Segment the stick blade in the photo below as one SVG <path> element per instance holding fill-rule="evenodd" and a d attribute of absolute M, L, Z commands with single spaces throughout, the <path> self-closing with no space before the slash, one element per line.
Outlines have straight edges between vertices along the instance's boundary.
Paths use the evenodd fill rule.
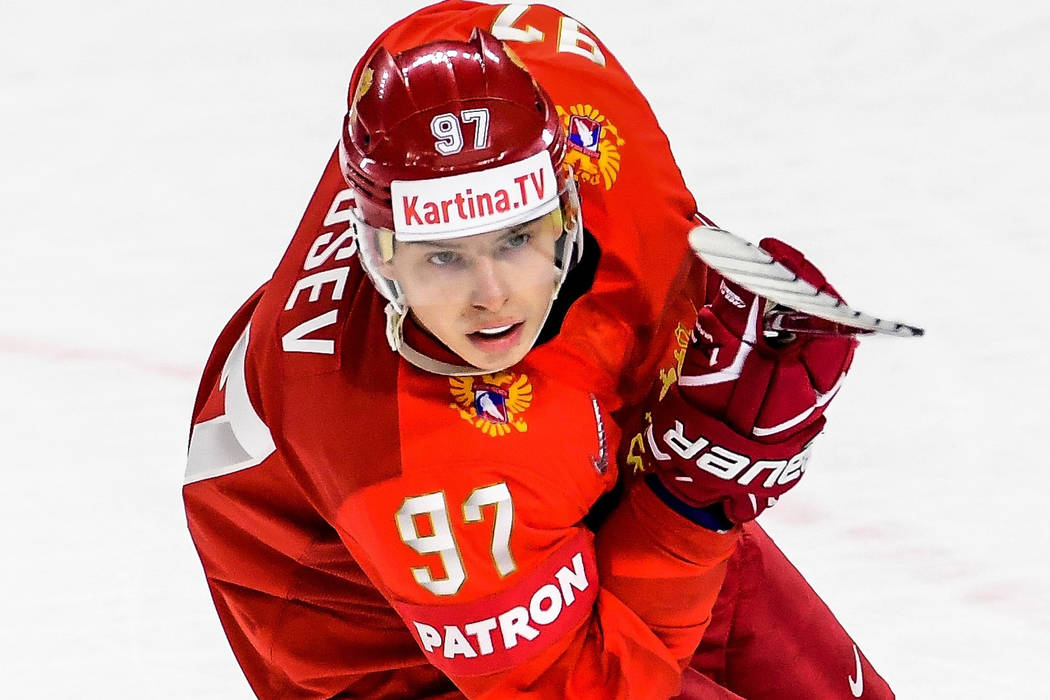
<path fill-rule="evenodd" d="M 924 336 L 924 329 L 913 325 L 884 319 L 853 309 L 829 294 L 820 291 L 796 275 L 762 249 L 737 235 L 715 227 L 701 226 L 692 230 L 689 235 L 689 245 L 697 256 L 724 277 L 753 293 L 775 303 L 776 305 L 847 327 L 861 333 L 872 333 L 901 337 Z"/>

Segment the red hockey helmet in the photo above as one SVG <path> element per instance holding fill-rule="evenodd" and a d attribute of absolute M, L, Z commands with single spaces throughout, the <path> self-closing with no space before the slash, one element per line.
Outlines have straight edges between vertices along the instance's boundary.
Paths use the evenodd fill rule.
<path fill-rule="evenodd" d="M 552 300 L 572 263 L 580 258 L 583 238 L 578 196 L 572 174 L 565 162 L 567 138 L 551 98 L 537 85 L 519 59 L 491 34 L 476 28 L 468 41 L 436 41 L 393 55 L 382 46 L 370 57 L 351 91 L 340 143 L 340 163 L 343 176 L 354 193 L 354 216 L 362 263 L 377 288 L 390 302 L 390 345 L 417 364 L 402 348 L 401 325 L 407 309 L 397 283 L 380 275 L 380 262 L 390 259 L 397 241 L 438 240 L 479 234 L 512 226 L 560 211 L 563 229 L 556 260 L 561 273 Z"/>
<path fill-rule="evenodd" d="M 438 41 L 393 56 L 382 46 L 371 57 L 351 93 L 341 141 L 340 158 L 343 176 L 356 193 L 361 218 L 369 225 L 394 230 L 391 182 L 439 178 L 481 170 L 518 161 L 545 151 L 556 173 L 561 167 L 567 148 L 565 133 L 550 97 L 535 82 L 516 57 L 489 33 L 476 28 L 468 42 Z"/>

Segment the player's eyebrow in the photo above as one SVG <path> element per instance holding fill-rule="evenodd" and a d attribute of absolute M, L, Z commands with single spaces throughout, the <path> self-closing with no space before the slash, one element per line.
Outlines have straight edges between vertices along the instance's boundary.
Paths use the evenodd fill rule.
<path fill-rule="evenodd" d="M 445 240 L 433 240 L 411 241 L 402 242 L 403 244 L 430 247 L 428 248 L 443 249 L 458 248 L 462 245 L 453 239 L 447 239 Z"/>

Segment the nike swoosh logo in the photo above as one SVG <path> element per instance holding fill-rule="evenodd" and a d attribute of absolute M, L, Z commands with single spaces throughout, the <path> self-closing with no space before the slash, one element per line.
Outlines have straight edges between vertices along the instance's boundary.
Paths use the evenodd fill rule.
<path fill-rule="evenodd" d="M 854 643 L 853 648 L 855 658 L 856 672 L 856 680 L 851 676 L 848 677 L 851 693 L 856 698 L 860 698 L 863 693 L 863 673 L 858 648 Z"/>

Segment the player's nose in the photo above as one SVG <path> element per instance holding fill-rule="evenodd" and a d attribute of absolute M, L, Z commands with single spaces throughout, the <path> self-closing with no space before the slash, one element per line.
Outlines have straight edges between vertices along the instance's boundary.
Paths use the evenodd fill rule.
<path fill-rule="evenodd" d="M 510 288 L 505 278 L 505 274 L 496 261 L 488 257 L 482 256 L 473 267 L 473 272 L 471 304 L 475 308 L 490 311 L 499 311 L 508 300 Z"/>

